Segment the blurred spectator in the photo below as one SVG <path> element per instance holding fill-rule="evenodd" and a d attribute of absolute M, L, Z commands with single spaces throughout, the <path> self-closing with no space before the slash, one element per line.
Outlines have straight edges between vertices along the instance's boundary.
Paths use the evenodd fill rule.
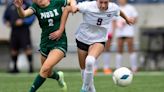
<path fill-rule="evenodd" d="M 33 14 L 33 16 L 30 16 L 26 18 L 20 18 L 17 12 L 17 10 L 14 4 L 9 2 L 7 2 L 7 4 L 6 11 L 5 9 L 3 20 L 4 18 L 4 23 L 9 27 L 11 28 L 10 42 L 11 58 L 14 64 L 14 68 L 9 70 L 9 72 L 14 73 L 18 73 L 19 71 L 17 67 L 17 59 L 20 52 L 22 50 L 24 51 L 26 55 L 29 62 L 29 73 L 32 73 L 33 72 L 32 57 L 32 46 L 30 36 L 30 28 L 29 28 L 34 21 L 35 18 Z M 31 4 L 30 0 L 24 0 L 23 8 L 24 6 L 24 8 L 28 8 Z"/>
<path fill-rule="evenodd" d="M 0 5 L 3 4 L 7 3 L 6 2 L 6 0 L 0 0 Z"/>
<path fill-rule="evenodd" d="M 125 20 L 123 18 L 119 17 L 120 18 L 116 19 L 116 23 L 117 27 L 116 25 L 117 29 L 116 27 L 117 31 L 116 33 L 117 39 L 117 43 L 118 47 L 117 45 L 118 54 L 116 56 L 116 68 L 122 67 L 121 66 L 122 57 L 123 51 L 124 43 L 127 42 L 128 50 L 128 51 L 130 55 L 131 68 L 133 72 L 136 72 L 138 67 L 137 66 L 137 55 L 134 51 L 133 44 L 135 32 L 134 25 L 127 25 Z M 121 9 L 125 14 L 126 15 L 130 18 L 134 19 L 135 23 L 136 22 L 138 14 L 136 10 L 132 5 L 128 4 L 127 5 L 127 0 L 118 0 L 118 4 L 120 5 Z"/>

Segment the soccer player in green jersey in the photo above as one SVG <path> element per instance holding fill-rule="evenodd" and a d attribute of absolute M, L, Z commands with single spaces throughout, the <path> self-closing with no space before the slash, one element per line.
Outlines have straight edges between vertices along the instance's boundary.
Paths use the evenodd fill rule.
<path fill-rule="evenodd" d="M 70 1 L 64 0 L 33 0 L 33 2 L 32 6 L 25 10 L 24 10 L 22 6 L 23 0 L 15 0 L 14 3 L 17 8 L 19 15 L 19 16 L 24 17 L 31 16 L 29 15 L 35 14 L 37 17 L 39 21 L 39 24 L 42 30 L 41 37 L 40 47 L 41 59 L 41 63 L 42 65 L 39 73 L 36 77 L 31 87 L 29 92 L 36 92 L 39 87 L 43 84 L 47 77 L 48 78 L 56 79 L 64 92 L 68 91 L 67 90 L 67 86 L 64 80 L 64 76 L 63 72 L 59 71 L 60 72 L 53 72 L 52 69 L 65 55 L 67 50 L 67 39 L 64 27 L 60 27 L 60 22 L 62 14 L 62 8 L 66 6 L 67 4 L 74 5 L 76 4 L 75 0 L 68 0 Z M 68 6 L 67 6 L 67 8 L 72 8 Z"/>

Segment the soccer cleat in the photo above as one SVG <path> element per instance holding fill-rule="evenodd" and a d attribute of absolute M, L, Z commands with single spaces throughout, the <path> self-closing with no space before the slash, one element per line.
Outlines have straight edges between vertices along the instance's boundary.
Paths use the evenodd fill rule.
<path fill-rule="evenodd" d="M 105 75 L 107 75 L 112 74 L 112 70 L 110 69 L 104 69 L 103 71 Z"/>
<path fill-rule="evenodd" d="M 59 74 L 59 78 L 58 83 L 61 88 L 62 88 L 63 92 L 67 92 L 67 86 L 64 80 L 64 73 L 61 71 L 59 71 L 58 74 Z"/>
<path fill-rule="evenodd" d="M 95 86 L 93 85 L 89 87 L 88 92 L 96 92 Z"/>

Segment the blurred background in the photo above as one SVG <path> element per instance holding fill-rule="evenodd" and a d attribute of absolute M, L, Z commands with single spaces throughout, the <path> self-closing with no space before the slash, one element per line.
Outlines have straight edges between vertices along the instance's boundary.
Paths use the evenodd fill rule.
<path fill-rule="evenodd" d="M 154 71 L 159 70 L 164 70 L 164 16 L 164 11 L 163 13 L 164 7 L 164 0 L 128 0 L 128 3 L 132 4 L 137 10 L 139 15 L 137 25 L 136 23 L 135 32 L 135 42 L 134 48 L 138 55 L 137 59 L 139 67 L 139 70 Z M 72 15 L 71 13 L 70 15 L 67 23 L 66 30 L 68 38 L 68 50 L 67 57 L 63 59 L 63 61 L 58 64 L 56 68 L 60 69 L 73 70 L 79 70 L 78 60 L 76 50 L 76 46 L 74 34 L 76 30 L 82 19 L 82 15 L 77 13 L 77 14 Z M 3 15 L 6 8 L 6 1 L 8 0 L 0 0 L 0 31 L 0 71 L 4 72 L 13 67 L 13 65 L 10 58 L 9 41 L 10 34 L 11 32 L 10 28 L 6 26 L 3 22 Z M 30 28 L 31 30 L 31 37 L 33 46 L 33 50 L 34 60 L 33 64 L 35 71 L 39 70 L 40 66 L 40 56 L 38 50 L 40 39 L 41 30 L 38 24 L 38 20 L 35 20 L 35 21 Z M 28 69 L 28 62 L 23 52 L 19 56 L 17 64 L 20 71 L 27 71 Z M 114 35 L 114 38 L 112 42 L 111 48 L 111 57 L 110 55 L 111 59 L 110 65 L 112 69 L 115 69 L 115 58 L 117 47 L 116 39 Z M 127 52 L 127 47 L 125 43 L 124 53 L 123 66 L 130 67 L 130 65 Z M 102 57 L 101 55 L 98 59 L 99 63 L 99 68 L 102 68 L 103 65 L 101 61 L 102 61 Z M 13 1 L 9 0 L 7 1 L 11 2 Z"/>

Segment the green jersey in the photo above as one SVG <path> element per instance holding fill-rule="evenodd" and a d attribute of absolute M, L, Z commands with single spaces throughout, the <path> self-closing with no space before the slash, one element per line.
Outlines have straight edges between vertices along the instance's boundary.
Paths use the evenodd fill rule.
<path fill-rule="evenodd" d="M 43 33 L 49 35 L 49 33 L 50 33 L 58 29 L 60 25 L 60 21 L 62 14 L 62 7 L 66 5 L 67 4 L 67 0 L 50 0 L 50 4 L 46 7 L 42 8 L 38 6 L 38 5 L 34 3 L 31 8 L 33 9 L 34 13 L 37 17 L 39 21 L 39 24 L 41 28 Z"/>
<path fill-rule="evenodd" d="M 39 21 L 39 24 L 42 30 L 41 39 L 40 47 L 41 49 L 44 48 L 50 48 L 50 47 L 46 47 L 51 45 L 51 49 L 55 48 L 53 47 L 52 46 L 56 46 L 56 44 L 58 45 L 60 43 L 62 44 L 64 40 L 65 42 L 67 38 L 66 37 L 65 31 L 64 31 L 62 36 L 61 39 L 62 42 L 59 42 L 61 40 L 57 41 L 54 41 L 49 39 L 49 34 L 59 29 L 60 25 L 60 22 L 62 14 L 62 7 L 66 6 L 67 4 L 67 0 L 50 0 L 50 4 L 46 7 L 43 8 L 38 6 L 37 4 L 33 3 L 31 7 L 31 8 L 34 12 L 34 13 L 37 17 Z"/>

